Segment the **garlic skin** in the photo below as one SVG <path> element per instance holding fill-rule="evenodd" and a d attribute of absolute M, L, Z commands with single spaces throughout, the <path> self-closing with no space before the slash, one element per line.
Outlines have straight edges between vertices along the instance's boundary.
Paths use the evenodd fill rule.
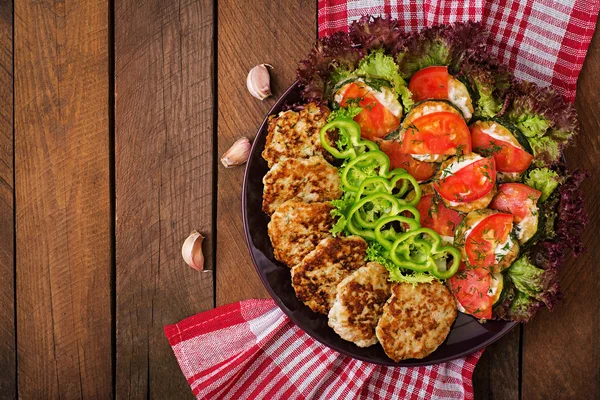
<path fill-rule="evenodd" d="M 263 100 L 270 96 L 271 96 L 270 83 L 270 75 L 267 67 L 274 68 L 268 64 L 259 64 L 250 70 L 247 76 L 247 88 L 251 95 L 258 99 Z"/>
<path fill-rule="evenodd" d="M 227 168 L 228 168 L 244 164 L 247 160 L 249 156 L 251 145 L 249 141 L 246 137 L 242 137 L 235 142 L 223 155 L 221 159 L 221 163 Z"/>
<path fill-rule="evenodd" d="M 182 249 L 182 255 L 185 262 L 192 268 L 199 271 L 203 271 L 204 265 L 204 257 L 202 249 L 202 244 L 205 237 L 197 231 L 192 231 L 184 242 Z"/>

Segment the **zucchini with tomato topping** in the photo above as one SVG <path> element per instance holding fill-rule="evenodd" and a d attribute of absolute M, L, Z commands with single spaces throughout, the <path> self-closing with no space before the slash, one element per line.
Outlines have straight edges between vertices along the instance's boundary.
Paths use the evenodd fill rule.
<path fill-rule="evenodd" d="M 402 151 L 401 143 L 390 140 L 381 140 L 377 142 L 381 151 L 383 151 L 390 159 L 392 169 L 399 168 L 403 168 L 416 179 L 420 182 L 429 180 L 435 173 L 438 166 L 437 164 L 420 161 L 407 154 Z"/>
<path fill-rule="evenodd" d="M 538 224 L 539 220 L 537 202 L 543 193 L 522 183 L 506 183 L 498 186 L 498 192 L 490 204 L 489 208 L 512 214 L 514 219 L 516 234 L 520 244 L 524 244 L 534 236 L 538 228 Z"/>
<path fill-rule="evenodd" d="M 499 300 L 503 287 L 503 278 L 502 274 L 481 274 L 472 267 L 468 266 L 462 262 L 457 273 L 446 282 L 455 298 L 458 310 L 466 314 L 468 314 L 480 319 L 487 320 L 492 318 L 492 307 Z"/>
<path fill-rule="evenodd" d="M 522 145 L 508 128 L 495 121 L 476 121 L 470 125 L 470 129 L 472 141 L 473 151 L 484 156 L 493 156 L 496 163 L 496 167 L 498 172 L 503 174 L 503 178 L 507 180 L 518 180 L 521 174 L 527 170 L 533 161 L 533 157 Z"/>
<path fill-rule="evenodd" d="M 487 209 L 469 213 L 458 228 L 455 235 L 455 246 L 461 250 L 462 256 L 467 262 L 469 266 L 475 267 L 480 274 L 499 273 L 510 266 L 519 254 L 519 242 L 512 234 L 513 228 L 513 215 Z"/>
<path fill-rule="evenodd" d="M 447 66 L 432 66 L 421 69 L 411 77 L 408 87 L 412 93 L 414 102 L 433 99 L 443 99 L 448 100 L 456 106 L 462 113 L 465 119 L 468 120 L 473 116 L 473 106 L 470 94 L 465 84 L 449 74 Z"/>
<path fill-rule="evenodd" d="M 432 184 L 421 185 L 421 198 L 415 207 L 419 213 L 421 226 L 432 229 L 437 232 L 445 243 L 453 244 L 455 231 L 464 218 L 464 215 L 452 209 L 446 207 L 433 188 Z M 414 197 L 414 192 L 408 192 L 407 199 Z"/>
<path fill-rule="evenodd" d="M 335 100 L 341 107 L 358 106 L 363 109 L 354 118 L 361 128 L 361 136 L 366 139 L 372 140 L 385 137 L 388 134 L 398 129 L 402 115 L 402 106 L 398 100 L 395 93 L 389 88 L 385 86 L 381 86 L 377 89 L 367 85 L 363 79 L 358 79 L 342 86 L 335 94 Z"/>
<path fill-rule="evenodd" d="M 404 121 L 400 133 L 400 139 L 402 143 L 402 151 L 418 160 L 428 162 L 437 162 L 448 158 L 458 153 L 465 154 L 471 153 L 471 141 L 469 129 L 458 110 L 445 101 L 425 101 L 413 107 Z"/>
<path fill-rule="evenodd" d="M 496 192 L 496 175 L 495 162 L 492 157 L 485 158 L 473 153 L 468 155 L 453 157 L 442 164 L 434 180 L 433 187 L 443 200 L 448 207 L 461 212 L 468 212 L 485 208 L 490 203 Z"/>

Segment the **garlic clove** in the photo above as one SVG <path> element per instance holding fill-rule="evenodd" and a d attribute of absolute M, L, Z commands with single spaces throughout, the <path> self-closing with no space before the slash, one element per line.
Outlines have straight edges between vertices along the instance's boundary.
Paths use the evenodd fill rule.
<path fill-rule="evenodd" d="M 247 88 L 251 95 L 258 99 L 263 100 L 270 96 L 271 96 L 270 83 L 270 75 L 267 67 L 274 68 L 268 64 L 259 64 L 250 70 L 247 76 Z"/>
<path fill-rule="evenodd" d="M 202 249 L 202 244 L 205 237 L 197 231 L 192 231 L 184 242 L 182 249 L 182 255 L 185 262 L 192 268 L 199 271 L 202 271 L 204 267 L 204 257 Z"/>
<path fill-rule="evenodd" d="M 248 139 L 244 137 L 242 137 L 235 142 L 223 155 L 221 159 L 221 163 L 227 168 L 244 164 L 247 160 L 249 156 L 251 145 Z"/>

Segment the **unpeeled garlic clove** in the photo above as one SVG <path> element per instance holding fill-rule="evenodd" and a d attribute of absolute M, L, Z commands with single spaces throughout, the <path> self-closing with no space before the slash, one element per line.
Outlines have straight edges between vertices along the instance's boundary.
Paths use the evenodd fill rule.
<path fill-rule="evenodd" d="M 204 257 L 202 247 L 204 236 L 197 231 L 192 231 L 185 241 L 182 247 L 182 255 L 185 262 L 192 268 L 199 271 L 202 271 L 204 267 Z"/>
<path fill-rule="evenodd" d="M 221 159 L 221 163 L 227 168 L 244 164 L 247 160 L 249 156 L 251 145 L 248 139 L 244 137 L 242 137 L 235 142 L 223 155 Z"/>
<path fill-rule="evenodd" d="M 267 67 L 274 68 L 268 64 L 259 64 L 251 69 L 248 74 L 247 79 L 247 88 L 251 95 L 258 99 L 263 100 L 268 97 L 272 95 L 270 88 L 270 75 Z"/>

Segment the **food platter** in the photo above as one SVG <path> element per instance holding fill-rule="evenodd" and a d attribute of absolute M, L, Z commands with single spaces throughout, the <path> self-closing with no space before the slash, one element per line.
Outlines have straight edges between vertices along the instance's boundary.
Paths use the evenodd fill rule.
<path fill-rule="evenodd" d="M 361 348 L 340 338 L 328 325 L 327 316 L 314 313 L 311 309 L 298 300 L 291 285 L 290 269 L 274 258 L 272 246 L 267 232 L 268 216 L 262 212 L 263 178 L 269 169 L 261 154 L 264 148 L 267 134 L 267 116 L 259 128 L 247 163 L 242 192 L 242 211 L 245 234 L 251 257 L 256 268 L 257 272 L 265 287 L 278 305 L 291 320 L 314 339 L 343 354 L 365 361 L 383 365 L 408 366 L 428 365 L 443 362 L 470 354 L 498 340 L 515 326 L 517 322 L 496 320 L 481 324 L 473 317 L 460 313 L 444 343 L 434 352 L 425 358 L 406 360 L 396 363 L 389 359 L 380 346 Z M 274 105 L 268 115 L 275 114 L 302 100 L 298 83 L 294 82 L 285 92 Z"/>

